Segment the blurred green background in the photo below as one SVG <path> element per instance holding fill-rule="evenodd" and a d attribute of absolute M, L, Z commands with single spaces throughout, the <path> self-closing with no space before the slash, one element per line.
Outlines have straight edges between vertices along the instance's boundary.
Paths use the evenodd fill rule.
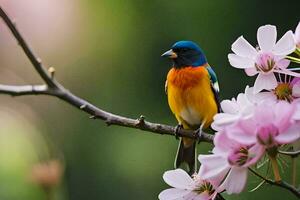
<path fill-rule="evenodd" d="M 28 0 L 24 1 L 12 0 L 0 0 L 0 4 L 16 22 L 18 27 L 30 45 L 48 67 L 55 67 L 57 79 L 74 93 L 111 112 L 134 118 L 142 114 L 150 121 L 176 125 L 176 121 L 169 110 L 164 89 L 165 78 L 171 63 L 159 56 L 177 40 L 192 40 L 198 43 L 205 51 L 209 62 L 218 75 L 221 89 L 221 99 L 230 98 L 243 91 L 247 83 L 253 85 L 253 80 L 245 75 L 243 71 L 230 67 L 227 58 L 232 43 L 241 35 L 248 39 L 252 44 L 256 44 L 256 32 L 258 27 L 265 24 L 272 24 L 278 26 L 278 38 L 288 30 L 294 30 L 300 19 L 299 13 L 300 1 L 240 1 L 236 0 L 224 1 L 195 0 L 191 1 L 176 1 L 158 0 L 146 1 L 132 0 L 128 1 L 116 0 Z M 64 157 L 65 171 L 62 182 L 55 189 L 55 199 L 70 199 L 74 200 L 91 199 L 137 199 L 150 200 L 157 199 L 159 192 L 168 187 L 162 180 L 162 173 L 172 168 L 178 141 L 171 137 L 152 134 L 137 130 L 114 126 L 108 127 L 101 121 L 90 120 L 86 114 L 57 99 L 43 96 L 30 96 L 14 98 L 1 94 L 0 99 L 0 199 L 10 200 L 29 199 L 33 200 L 46 199 L 42 189 L 30 181 L 31 168 L 35 163 L 59 155 Z M 33 84 L 41 81 L 1 19 L 0 26 L 0 84 Z M 268 199 L 279 200 L 283 198 L 291 200 L 297 199 L 285 190 L 267 186 L 263 186 L 255 192 L 247 192 L 256 186 L 260 181 L 252 177 L 244 194 L 225 197 L 233 200 Z M 199 152 L 206 153 L 212 148 L 207 144 L 200 144 Z M 288 167 L 285 167 L 287 181 L 289 180 Z"/>

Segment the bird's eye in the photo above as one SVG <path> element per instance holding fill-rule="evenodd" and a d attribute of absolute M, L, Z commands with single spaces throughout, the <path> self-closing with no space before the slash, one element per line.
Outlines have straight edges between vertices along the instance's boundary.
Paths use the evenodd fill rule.
<path fill-rule="evenodd" d="M 188 51 L 188 48 L 182 48 L 181 51 L 184 52 Z"/>

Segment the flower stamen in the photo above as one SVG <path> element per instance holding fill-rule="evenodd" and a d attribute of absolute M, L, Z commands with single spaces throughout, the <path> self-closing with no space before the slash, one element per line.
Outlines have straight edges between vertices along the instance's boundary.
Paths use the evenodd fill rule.
<path fill-rule="evenodd" d="M 256 60 L 255 65 L 256 70 L 262 72 L 267 73 L 271 71 L 275 68 L 276 64 L 276 63 L 272 55 L 273 54 L 264 53 L 263 54 L 259 54 Z"/>
<path fill-rule="evenodd" d="M 249 153 L 247 148 L 243 147 L 240 148 L 232 153 L 228 158 L 228 161 L 231 165 L 242 166 L 248 161 L 249 157 Z"/>
<path fill-rule="evenodd" d="M 210 182 L 204 181 L 203 182 L 200 186 L 193 190 L 199 194 L 206 192 L 207 193 L 210 195 L 212 195 L 215 191 L 214 187 L 213 186 Z"/>
<path fill-rule="evenodd" d="M 274 92 L 278 100 L 284 100 L 290 102 L 293 100 L 292 92 L 292 88 L 290 84 L 288 83 L 279 83 L 275 89 Z"/>

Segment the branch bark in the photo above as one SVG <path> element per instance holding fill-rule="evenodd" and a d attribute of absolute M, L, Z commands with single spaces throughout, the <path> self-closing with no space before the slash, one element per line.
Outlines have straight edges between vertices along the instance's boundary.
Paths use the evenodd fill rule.
<path fill-rule="evenodd" d="M 6 85 L 0 84 L 0 93 L 5 94 L 7 94 L 13 96 L 31 95 L 46 94 L 51 95 L 51 93 L 47 85 L 10 85 Z"/>

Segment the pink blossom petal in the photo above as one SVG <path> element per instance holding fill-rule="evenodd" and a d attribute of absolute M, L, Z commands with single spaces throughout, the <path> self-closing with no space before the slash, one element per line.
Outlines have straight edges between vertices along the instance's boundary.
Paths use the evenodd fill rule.
<path fill-rule="evenodd" d="M 247 119 L 239 121 L 238 126 L 241 129 L 245 132 L 245 134 L 251 135 L 250 136 L 255 134 L 257 125 L 256 119 L 255 121 L 253 118 L 249 118 L 251 119 Z"/>
<path fill-rule="evenodd" d="M 199 194 L 195 193 L 196 192 L 192 192 L 188 194 L 182 198 L 176 200 L 195 200 Z"/>
<path fill-rule="evenodd" d="M 295 106 L 295 112 L 292 118 L 294 120 L 295 120 L 299 121 L 300 119 L 300 99 L 297 99 L 293 101 L 293 103 Z"/>
<path fill-rule="evenodd" d="M 280 59 L 280 60 L 276 62 L 276 64 L 278 68 L 285 69 L 289 66 L 290 62 L 289 60 L 285 59 Z"/>
<path fill-rule="evenodd" d="M 295 84 L 292 89 L 292 95 L 295 97 L 299 98 L 300 96 L 300 84 Z"/>
<path fill-rule="evenodd" d="M 214 142 L 215 148 L 213 150 L 214 153 L 217 154 L 226 154 L 226 158 L 229 151 L 231 151 L 231 149 L 237 146 L 239 146 L 238 142 L 235 142 L 237 141 L 231 139 L 228 137 L 228 133 L 224 132 L 219 132 L 215 134 Z M 216 150 L 218 151 L 220 152 L 216 152 Z M 231 128 L 230 129 L 231 131 Z"/>
<path fill-rule="evenodd" d="M 172 187 L 180 189 L 191 189 L 193 184 L 193 180 L 192 179 L 184 170 L 180 169 L 176 169 L 174 170 L 166 171 L 163 176 L 164 181 L 169 185 Z"/>
<path fill-rule="evenodd" d="M 264 154 L 265 153 L 265 149 L 264 146 L 263 146 L 258 143 L 257 143 L 254 145 L 248 150 L 249 154 L 248 154 L 251 159 L 242 167 L 249 167 L 257 163 L 261 158 Z"/>
<path fill-rule="evenodd" d="M 235 115 L 231 114 L 223 113 L 219 113 L 214 116 L 214 121 L 212 125 L 212 126 L 216 126 L 217 127 L 227 125 L 233 123 L 239 119 L 239 117 L 236 113 Z"/>
<path fill-rule="evenodd" d="M 279 132 L 283 132 L 284 131 L 289 127 L 291 123 L 291 119 L 296 109 L 295 105 L 284 101 L 281 101 L 277 103 L 274 108 L 275 117 L 274 118 L 274 122 L 273 122 L 279 130 Z"/>
<path fill-rule="evenodd" d="M 299 21 L 297 28 L 296 26 L 295 34 L 295 38 L 296 44 L 300 46 L 300 23 Z"/>
<path fill-rule="evenodd" d="M 283 36 L 276 44 L 274 48 L 273 53 L 276 55 L 280 55 L 285 56 L 295 51 L 296 46 L 294 40 L 293 34 L 292 31 L 287 31 Z"/>
<path fill-rule="evenodd" d="M 244 93 L 239 93 L 237 97 L 237 101 L 236 99 L 238 105 L 241 107 L 245 106 L 245 105 L 249 104 L 249 101 Z"/>
<path fill-rule="evenodd" d="M 275 140 L 281 144 L 288 144 L 293 142 L 299 139 L 300 137 L 300 125 L 296 124 L 298 125 L 294 125 L 289 128 L 289 129 L 275 137 Z"/>
<path fill-rule="evenodd" d="M 252 133 L 251 131 L 251 133 L 248 131 L 244 131 L 243 129 L 236 127 L 231 127 L 230 131 L 227 132 L 228 136 L 231 140 L 235 140 L 240 143 L 243 144 L 247 145 L 251 145 L 256 143 L 255 128 L 255 127 L 245 123 L 244 121 L 244 126 L 249 126 L 247 129 L 251 126 Z M 239 125 L 240 127 L 242 123 L 239 123 Z M 249 119 L 248 121 L 250 121 Z"/>
<path fill-rule="evenodd" d="M 210 197 L 208 200 L 215 200 L 216 198 L 218 193 L 217 192 L 216 190 Z"/>
<path fill-rule="evenodd" d="M 223 124 L 218 124 L 213 122 L 211 125 L 211 128 L 216 131 L 221 131 L 222 129 L 223 128 L 224 128 Z"/>
<path fill-rule="evenodd" d="M 220 187 L 220 188 L 224 188 L 228 194 L 237 194 L 241 192 L 245 188 L 247 180 L 248 173 L 248 169 L 246 168 L 232 167 L 232 168 L 224 181 Z"/>
<path fill-rule="evenodd" d="M 271 52 L 275 45 L 277 36 L 277 31 L 275 26 L 271 25 L 266 25 L 259 27 L 257 33 L 257 38 L 260 49 L 265 52 Z"/>
<path fill-rule="evenodd" d="M 290 85 L 295 86 L 293 85 L 299 84 L 300 86 L 300 78 L 293 78 L 293 79 L 290 83 Z"/>
<path fill-rule="evenodd" d="M 229 166 L 227 160 L 227 159 L 222 156 L 218 155 L 199 155 L 199 157 L 198 158 L 202 165 L 201 166 L 199 172 L 199 176 L 203 179 L 209 179 L 214 178 L 225 175 L 229 168 Z"/>
<path fill-rule="evenodd" d="M 235 114 L 239 112 L 239 108 L 236 102 L 237 101 L 223 100 L 220 104 L 223 111 L 223 112 L 231 114 Z"/>
<path fill-rule="evenodd" d="M 252 115 L 253 117 L 254 112 L 253 114 L 253 110 L 255 107 L 255 103 L 257 102 L 253 102 L 253 103 L 243 107 L 242 109 L 241 107 L 241 116 L 243 119 L 247 119 L 251 117 Z"/>
<path fill-rule="evenodd" d="M 260 103 L 266 100 L 270 101 L 277 102 L 277 98 L 274 94 L 273 92 L 268 92 L 270 91 L 265 92 L 261 92 L 257 94 L 254 94 L 254 89 L 255 88 L 251 87 L 247 89 L 246 88 L 245 93 L 246 95 L 248 100 L 254 104 L 259 103 Z"/>
<path fill-rule="evenodd" d="M 228 54 L 228 58 L 231 65 L 236 68 L 242 69 L 254 67 L 254 60 L 249 58 L 239 56 L 235 54 Z"/>
<path fill-rule="evenodd" d="M 183 198 L 189 195 L 189 194 L 193 192 L 189 190 L 178 189 L 176 188 L 169 188 L 171 189 L 167 189 L 161 192 L 158 197 L 161 200 L 182 200 L 187 198 Z"/>
<path fill-rule="evenodd" d="M 273 108 L 274 110 L 274 106 L 275 108 L 277 102 L 273 101 L 265 101 L 259 105 L 255 108 L 255 111 L 254 118 L 256 122 L 257 123 L 255 127 L 259 126 L 263 126 L 268 124 L 272 124 L 275 118 L 276 118 Z"/>
<path fill-rule="evenodd" d="M 192 200 L 213 200 L 213 198 L 211 198 L 211 197 L 206 191 L 205 193 L 201 193 L 196 196 L 195 199 Z"/>
<path fill-rule="evenodd" d="M 259 72 L 255 69 L 257 68 L 247 68 L 245 69 L 244 69 L 246 74 L 249 76 L 253 76 L 257 74 Z"/>
<path fill-rule="evenodd" d="M 231 48 L 233 52 L 239 56 L 244 57 L 251 58 L 255 58 L 257 54 L 257 52 L 255 48 L 250 44 L 249 43 L 243 36 L 241 36 L 233 43 Z"/>
<path fill-rule="evenodd" d="M 275 76 L 274 73 L 264 74 L 260 73 L 257 78 L 254 85 L 254 93 L 258 93 L 264 89 L 269 90 L 274 89 L 277 85 L 277 81 Z"/>

